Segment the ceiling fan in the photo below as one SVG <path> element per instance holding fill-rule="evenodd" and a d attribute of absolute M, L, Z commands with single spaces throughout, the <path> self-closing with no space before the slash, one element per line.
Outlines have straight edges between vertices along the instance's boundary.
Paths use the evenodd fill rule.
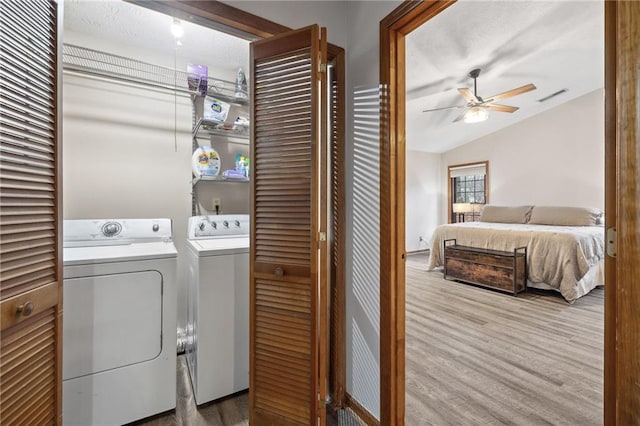
<path fill-rule="evenodd" d="M 445 107 L 425 110 L 422 112 L 429 112 L 450 109 L 466 108 L 468 110 L 456 118 L 453 122 L 461 121 L 468 123 L 472 123 L 484 121 L 488 118 L 489 110 L 501 112 L 512 113 L 520 108 L 511 106 L 495 104 L 496 101 L 514 96 L 537 89 L 534 84 L 528 84 L 484 99 L 477 94 L 477 79 L 482 69 L 474 69 L 468 74 L 474 81 L 474 89 L 473 94 L 469 88 L 457 88 L 458 92 L 462 95 L 467 102 L 466 105 Z"/>

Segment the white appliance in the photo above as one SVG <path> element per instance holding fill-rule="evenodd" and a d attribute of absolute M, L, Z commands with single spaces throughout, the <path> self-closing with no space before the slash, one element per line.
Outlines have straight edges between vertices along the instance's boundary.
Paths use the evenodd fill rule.
<path fill-rule="evenodd" d="M 186 356 L 196 401 L 198 405 L 247 389 L 249 384 L 249 215 L 217 215 L 213 216 L 195 216 L 190 218 L 187 246 L 189 270 Z"/>
<path fill-rule="evenodd" d="M 123 424 L 173 409 L 176 405 L 176 282 L 177 252 L 173 243 L 170 219 L 135 219 L 101 220 L 64 220 L 63 362 L 63 421 L 65 425 L 78 426 Z"/>

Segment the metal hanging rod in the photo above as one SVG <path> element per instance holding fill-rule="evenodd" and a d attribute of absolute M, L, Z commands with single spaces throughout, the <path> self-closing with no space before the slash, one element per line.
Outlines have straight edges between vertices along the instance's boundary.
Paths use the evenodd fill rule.
<path fill-rule="evenodd" d="M 115 75 L 108 75 L 104 73 L 85 70 L 79 70 L 64 66 L 63 70 L 64 74 L 81 76 L 81 77 L 104 82 L 116 82 L 121 85 L 129 87 L 141 88 L 146 90 L 155 91 L 163 93 L 169 92 L 174 93 L 182 97 L 189 97 L 195 92 L 184 89 L 159 85 L 155 83 L 143 82 L 137 80 Z"/>
<path fill-rule="evenodd" d="M 189 74 L 186 72 L 133 59 L 75 45 L 64 43 L 63 48 L 63 66 L 65 71 L 70 71 L 97 78 L 106 78 L 143 86 L 169 90 L 192 95 L 200 94 L 197 90 L 189 90 Z M 207 93 L 234 101 L 236 92 L 235 83 L 219 79 L 207 77 Z M 192 82 L 191 87 L 199 87 L 199 82 Z"/>

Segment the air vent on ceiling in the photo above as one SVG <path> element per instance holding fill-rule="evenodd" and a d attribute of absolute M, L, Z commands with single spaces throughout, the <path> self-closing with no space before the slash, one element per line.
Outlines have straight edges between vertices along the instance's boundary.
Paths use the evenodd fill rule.
<path fill-rule="evenodd" d="M 568 89 L 562 89 L 558 91 L 538 100 L 538 102 L 544 102 L 550 99 L 568 91 Z"/>

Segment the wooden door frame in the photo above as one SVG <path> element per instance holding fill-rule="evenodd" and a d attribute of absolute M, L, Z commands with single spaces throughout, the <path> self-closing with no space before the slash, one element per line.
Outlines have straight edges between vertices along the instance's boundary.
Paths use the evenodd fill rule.
<path fill-rule="evenodd" d="M 605 1 L 605 187 L 606 229 L 617 228 L 618 240 L 625 242 L 617 246 L 617 259 L 607 256 L 605 262 L 606 277 L 605 300 L 604 422 L 608 425 L 627 423 L 640 416 L 640 366 L 637 360 L 638 342 L 640 291 L 634 288 L 634 274 L 639 270 L 635 263 L 639 255 L 637 237 L 639 225 L 637 185 L 640 175 L 635 157 L 638 149 L 637 128 L 625 124 L 637 122 L 635 85 L 639 72 L 634 66 L 640 59 L 640 50 L 637 46 L 638 32 L 633 24 L 640 14 L 640 7 L 634 2 Z M 405 36 L 453 4 L 455 0 L 438 1 L 405 1 L 380 22 L 380 83 L 387 86 L 389 115 L 385 117 L 388 133 L 381 135 L 380 192 L 381 197 L 380 215 L 387 226 L 381 227 L 380 250 L 381 287 L 380 292 L 381 332 L 380 357 L 381 379 L 381 425 L 404 425 L 405 394 L 405 167 Z"/>
<path fill-rule="evenodd" d="M 339 190 L 333 197 L 336 202 L 333 218 L 336 222 L 338 239 L 332 242 L 332 249 L 339 253 L 338 259 L 331 273 L 330 285 L 333 303 L 337 304 L 337 308 L 332 310 L 329 339 L 333 362 L 329 367 L 329 390 L 334 408 L 340 408 L 349 402 L 345 396 L 346 382 L 346 353 L 344 349 L 346 324 L 345 269 L 344 257 L 345 243 L 345 194 L 344 171 L 345 141 L 345 50 L 341 47 L 328 43 L 328 59 L 338 70 L 339 95 L 338 106 L 341 121 L 336 141 L 338 149 L 342 156 L 336 163 L 337 169 L 332 170 L 331 176 L 337 179 Z M 159 0 L 124 0 L 130 3 L 163 13 L 186 21 L 194 23 L 250 41 L 258 40 L 291 31 L 291 28 L 260 17 L 215 0 L 205 1 L 181 0 L 169 1 Z"/>
<path fill-rule="evenodd" d="M 380 423 L 384 425 L 403 425 L 405 408 L 405 225 L 405 94 L 405 72 L 404 68 L 405 50 L 404 36 L 451 5 L 453 1 L 429 1 L 425 2 L 405 1 L 380 22 L 380 84 L 386 86 L 387 104 L 381 109 L 389 114 L 380 118 L 386 132 L 381 132 L 380 149 L 380 217 L 385 226 L 380 226 L 380 376 L 381 380 L 380 395 Z"/>
<path fill-rule="evenodd" d="M 197 24 L 248 40 L 253 41 L 281 34 L 292 30 L 292 29 L 233 7 L 215 0 L 206 1 L 190 0 L 176 0 L 172 1 L 160 0 L 124 0 L 130 3 L 163 13 L 179 19 Z"/>

